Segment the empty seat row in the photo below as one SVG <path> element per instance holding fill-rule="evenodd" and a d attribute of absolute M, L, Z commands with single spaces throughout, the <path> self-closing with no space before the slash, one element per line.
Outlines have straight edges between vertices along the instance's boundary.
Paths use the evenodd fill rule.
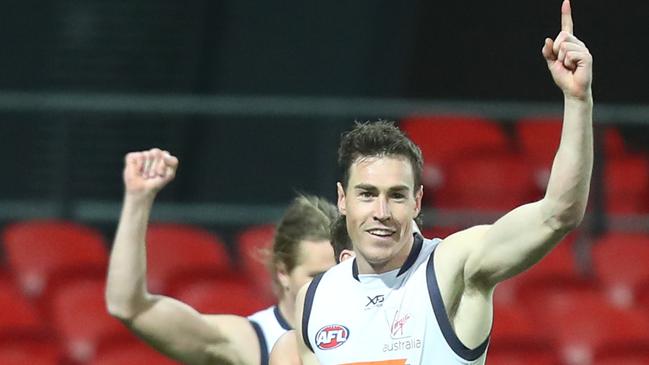
<path fill-rule="evenodd" d="M 108 259 L 107 243 L 99 232 L 86 226 L 66 221 L 45 220 L 19 222 L 6 226 L 2 232 L 2 247 L 6 257 L 7 265 L 25 294 L 32 298 L 40 298 L 48 295 L 47 288 L 58 281 L 64 282 L 75 277 L 105 277 Z M 265 266 L 264 250 L 271 246 L 274 231 L 272 226 L 254 227 L 239 234 L 238 256 L 241 263 L 235 266 L 225 243 L 218 235 L 196 226 L 175 224 L 152 224 L 147 233 L 147 254 L 148 286 L 150 291 L 157 293 L 167 293 L 169 283 L 176 279 L 186 276 L 202 276 L 206 277 L 235 272 L 248 278 L 259 287 L 270 288 L 270 279 Z"/>
<path fill-rule="evenodd" d="M 559 141 L 562 126 L 560 118 L 528 118 L 515 124 L 515 142 L 508 137 L 499 124 L 481 117 L 471 116 L 411 117 L 402 121 L 400 126 L 421 148 L 425 163 L 422 181 L 427 188 L 425 196 L 427 204 L 442 208 L 458 208 L 480 210 L 508 210 L 541 197 L 547 184 L 550 170 Z M 604 208 L 610 213 L 649 213 L 649 160 L 646 154 L 633 153 L 625 147 L 622 138 L 616 129 L 609 127 L 604 130 L 603 144 L 606 158 L 596 155 L 596 162 L 604 166 L 603 177 Z"/>

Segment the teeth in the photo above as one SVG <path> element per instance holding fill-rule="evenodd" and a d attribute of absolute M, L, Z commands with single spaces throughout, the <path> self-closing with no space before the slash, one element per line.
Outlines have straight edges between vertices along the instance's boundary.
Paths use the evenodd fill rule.
<path fill-rule="evenodd" d="M 370 234 L 382 236 L 389 236 L 393 234 L 393 232 L 388 230 L 378 229 L 375 229 L 367 231 L 370 233 Z"/>

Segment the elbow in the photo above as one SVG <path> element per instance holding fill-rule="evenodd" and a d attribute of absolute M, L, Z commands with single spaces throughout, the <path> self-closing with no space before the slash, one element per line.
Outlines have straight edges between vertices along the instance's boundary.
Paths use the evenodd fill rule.
<path fill-rule="evenodd" d="M 131 321 L 134 317 L 134 312 L 128 309 L 127 307 L 107 300 L 106 305 L 107 312 L 113 317 L 123 322 L 127 322 Z"/>
<path fill-rule="evenodd" d="M 582 223 L 585 215 L 585 204 L 574 204 L 570 205 L 566 205 L 554 211 L 548 220 L 550 226 L 556 231 L 566 232 L 566 233 L 575 229 Z"/>
<path fill-rule="evenodd" d="M 105 296 L 105 303 L 107 312 L 113 317 L 121 321 L 126 323 L 132 321 L 136 317 L 137 313 L 135 306 L 131 304 L 131 301 L 107 290 Z"/>

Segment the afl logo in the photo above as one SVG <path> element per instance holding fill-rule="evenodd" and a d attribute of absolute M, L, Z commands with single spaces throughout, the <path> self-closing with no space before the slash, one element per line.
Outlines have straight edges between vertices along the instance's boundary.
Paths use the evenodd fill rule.
<path fill-rule="evenodd" d="M 315 340 L 318 348 L 322 350 L 327 350 L 334 349 L 342 345 L 346 342 L 349 337 L 349 331 L 347 327 L 340 325 L 335 324 L 333 325 L 328 325 L 320 329 L 316 334 Z"/>

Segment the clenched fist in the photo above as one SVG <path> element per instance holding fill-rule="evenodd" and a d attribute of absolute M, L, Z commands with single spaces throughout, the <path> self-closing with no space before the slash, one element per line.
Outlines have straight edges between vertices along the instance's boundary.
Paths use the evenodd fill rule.
<path fill-rule="evenodd" d="M 159 191 L 174 178 L 179 163 L 178 159 L 167 152 L 156 148 L 145 151 L 128 153 L 125 157 L 125 167 L 123 173 L 126 194 L 154 194 Z"/>

